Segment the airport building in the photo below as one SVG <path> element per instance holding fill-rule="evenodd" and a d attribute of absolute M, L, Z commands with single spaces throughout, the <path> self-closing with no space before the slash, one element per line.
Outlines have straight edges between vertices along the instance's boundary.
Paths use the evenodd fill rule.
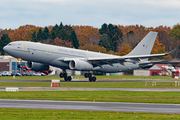
<path fill-rule="evenodd" d="M 151 76 L 160 75 L 171 76 L 172 74 L 172 72 L 171 71 L 167 71 L 164 67 L 163 69 L 163 66 L 169 66 L 166 64 L 157 64 L 153 65 L 150 69 L 143 69 L 133 70 L 133 75 L 136 76 Z"/>
<path fill-rule="evenodd" d="M 10 56 L 0 56 L 0 71 L 5 71 L 20 72 L 21 70 L 22 69 L 17 67 L 18 64 L 17 59 L 14 58 Z M 22 61 L 22 65 L 24 66 L 25 65 L 25 61 Z"/>

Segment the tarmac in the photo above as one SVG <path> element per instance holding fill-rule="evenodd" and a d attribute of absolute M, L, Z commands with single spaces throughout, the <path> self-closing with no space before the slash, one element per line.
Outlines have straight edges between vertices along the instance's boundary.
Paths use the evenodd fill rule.
<path fill-rule="evenodd" d="M 0 108 L 12 108 L 31 109 L 39 109 L 58 110 L 70 110 L 89 111 L 109 111 L 128 112 L 134 112 L 153 113 L 165 113 L 172 114 L 177 113 L 175 114 L 180 114 L 180 104 L 166 104 L 148 103 L 132 103 L 114 102 L 93 102 L 75 101 L 56 101 L 38 100 L 10 100 L 0 99 Z"/>

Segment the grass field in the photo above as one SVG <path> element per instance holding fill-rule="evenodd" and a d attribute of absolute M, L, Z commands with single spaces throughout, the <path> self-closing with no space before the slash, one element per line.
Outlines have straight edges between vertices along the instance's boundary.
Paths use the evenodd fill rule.
<path fill-rule="evenodd" d="M 180 104 L 180 92 L 147 92 L 133 91 L 27 91 L 13 92 L 9 92 L 1 91 L 0 94 L 0 99 L 21 99 L 40 100 L 57 100 L 76 101 L 91 101 L 100 102 L 98 101 L 105 102 L 129 102 L 148 103 L 169 103 Z"/>
<path fill-rule="evenodd" d="M 106 102 L 129 102 L 152 103 L 167 103 L 180 104 L 180 92 L 145 92 L 123 91 L 30 91 L 10 92 L 6 92 L 0 91 L 0 99 L 18 99 L 43 100 L 56 100 L 79 101 L 92 101 L 99 102 L 97 101 Z M 0 119 L 5 120 L 9 119 L 18 120 L 22 119 L 31 120 L 45 120 L 50 119 L 54 120 L 79 119 L 86 119 L 115 120 L 113 119 L 120 120 L 118 119 L 127 120 L 140 120 L 144 119 L 149 120 L 162 120 L 166 119 L 175 120 L 180 119 L 180 114 L 167 114 L 145 113 L 140 113 L 118 112 L 91 111 L 85 111 L 63 110 L 45 110 L 23 109 L 8 109 L 0 108 Z M 145 82 L 61 82 L 60 87 L 72 87 L 105 88 L 169 88 L 173 89 L 176 88 L 180 88 L 180 86 L 174 86 L 174 82 L 156 82 L 156 86 L 152 86 L 152 82 L 148 82 L 145 87 Z M 171 77 L 163 76 L 154 76 L 146 77 L 138 76 L 127 75 L 123 76 L 97 76 L 97 80 L 156 80 L 168 80 L 172 81 L 173 79 Z M 29 87 L 50 87 L 50 83 L 48 82 L 0 82 L 0 87 L 4 86 Z M 18 76 L 14 79 L 11 77 L 0 77 L 0 80 L 46 80 L 59 79 L 59 76 L 24 76 L 18 77 Z M 79 76 L 81 81 L 85 79 L 83 76 Z"/>
<path fill-rule="evenodd" d="M 168 88 L 175 89 L 180 88 L 180 86 L 175 86 L 175 82 L 156 82 L 156 86 L 152 86 L 152 82 L 121 82 L 61 82 L 60 85 L 60 87 L 73 87 L 90 88 Z M 51 82 L 0 82 L 0 87 L 31 87 L 49 87 L 51 86 Z"/>
<path fill-rule="evenodd" d="M 180 119 L 180 115 L 178 114 L 165 114 L 147 113 L 138 113 L 120 112 L 113 112 L 95 111 L 81 111 L 63 110 L 40 110 L 22 109 L 0 109 L 0 119 L 3 120 L 68 120 L 66 119 L 75 120 L 88 120 L 92 119 L 99 120 L 120 120 L 118 119 L 125 120 L 162 120 L 166 119 L 171 120 L 175 120 Z"/>
<path fill-rule="evenodd" d="M 147 76 L 149 77 L 139 76 L 126 75 L 122 76 L 97 76 L 97 79 L 101 81 L 101 80 L 106 81 L 106 80 L 109 81 L 114 80 L 112 81 L 131 80 L 139 80 L 148 81 L 155 80 L 159 82 L 156 82 L 156 86 L 152 86 L 152 82 L 148 82 L 146 86 L 145 87 L 145 82 L 61 82 L 61 87 L 78 87 L 97 88 L 180 88 L 180 86 L 175 87 L 174 84 L 174 79 L 168 76 Z M 46 82 L 6 82 L 0 82 L 0 86 L 7 86 L 26 87 L 50 87 L 50 84 L 52 83 Z M 1 75 L 0 80 L 40 80 L 45 80 L 60 79 L 59 76 L 16 76 L 15 79 L 11 76 L 2 76 Z M 81 76 L 77 76 L 81 79 L 79 80 L 83 80 L 88 79 Z M 161 82 L 162 80 L 168 82 Z M 62 81 L 64 81 L 63 79 Z M 172 82 L 169 82 L 170 81 Z"/>
<path fill-rule="evenodd" d="M 162 80 L 163 79 L 168 80 L 172 80 L 174 79 L 169 76 L 135 76 L 131 75 L 117 76 L 111 76 L 99 75 L 101 76 L 96 76 L 97 78 L 97 80 L 120 80 L 127 79 L 125 80 L 130 79 L 139 79 L 143 80 L 141 79 L 147 80 L 145 79 L 149 80 L 158 79 Z M 12 80 L 12 79 L 15 80 L 46 80 L 59 79 L 63 80 L 63 78 L 61 78 L 57 75 L 52 75 L 54 76 L 47 75 L 49 76 L 17 76 L 13 79 L 13 77 L 11 76 L 0 76 L 0 80 Z M 73 76 L 75 79 L 75 77 L 79 77 L 80 80 L 84 80 L 86 79 L 87 81 L 87 78 L 84 78 L 84 76 Z"/>

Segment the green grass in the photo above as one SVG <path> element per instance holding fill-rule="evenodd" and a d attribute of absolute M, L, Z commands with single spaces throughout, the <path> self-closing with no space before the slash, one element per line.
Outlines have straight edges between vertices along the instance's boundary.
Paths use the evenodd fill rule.
<path fill-rule="evenodd" d="M 175 82 L 156 82 L 156 86 L 152 86 L 152 82 L 148 82 L 146 86 L 145 87 L 146 82 L 61 82 L 60 85 L 60 87 L 73 87 L 90 88 L 168 88 L 175 89 L 180 88 L 180 86 L 175 86 Z M 6 87 L 49 87 L 51 86 L 51 82 L 0 82 L 0 86 L 3 87 L 3 86 Z"/>
<path fill-rule="evenodd" d="M 56 79 L 60 79 L 60 77 L 58 76 L 53 76 L 47 75 L 49 76 L 15 76 L 15 78 L 12 77 L 14 76 L 0 76 L 0 80 L 49 80 Z"/>
<path fill-rule="evenodd" d="M 97 78 L 97 80 L 116 80 L 131 79 L 145 79 L 143 80 L 150 79 L 161 79 L 172 80 L 174 79 L 169 76 L 135 76 L 131 75 L 117 76 L 107 76 L 103 75 L 101 76 L 96 76 Z M 12 80 L 12 79 L 15 80 L 46 80 L 59 79 L 63 80 L 63 78 L 61 78 L 57 75 L 52 76 L 48 75 L 49 76 L 17 76 L 13 79 L 13 77 L 11 76 L 0 76 L 0 80 Z M 86 80 L 88 79 L 83 77 L 85 76 L 73 76 L 75 79 L 75 77 L 79 77 L 81 81 L 82 80 Z"/>
<path fill-rule="evenodd" d="M 169 103 L 180 104 L 180 92 L 150 92 L 144 91 L 146 92 L 134 91 L 27 91 L 13 92 L 9 92 L 1 91 L 0 94 L 0 99 L 21 99 L 40 100 L 58 100 L 77 101 L 90 101 L 113 102 L 126 102 L 145 103 Z"/>
<path fill-rule="evenodd" d="M 106 102 L 130 102 L 153 103 L 169 103 L 180 104 L 180 92 L 144 92 L 122 91 L 30 91 L 10 92 L 6 92 L 0 91 L 0 99 L 20 99 L 43 100 L 50 100 L 85 101 L 92 101 L 99 102 L 97 101 Z M 118 119 L 127 120 L 140 120 L 144 119 L 149 120 L 161 120 L 168 119 L 175 120 L 180 119 L 180 114 L 167 114 L 145 113 L 140 113 L 118 112 L 92 111 L 85 111 L 63 110 L 45 110 L 23 109 L 8 109 L 0 108 L 0 120 L 5 120 L 9 119 L 16 120 L 24 119 L 29 120 L 46 120 L 53 119 L 51 120 L 82 119 L 96 119 L 105 120 L 103 119 L 112 120 L 120 120 Z M 61 82 L 61 87 L 77 87 L 100 88 L 180 88 L 179 86 L 175 87 L 173 82 L 156 82 L 157 86 L 152 86 L 152 82 L 148 82 L 147 86 L 145 86 L 145 82 Z M 152 80 L 156 79 L 161 80 L 174 80 L 170 77 L 164 76 L 136 77 L 130 75 L 128 76 L 97 76 L 97 80 L 121 80 L 126 79 L 135 80 L 139 79 L 148 80 Z M 0 86 L 11 86 L 34 87 L 49 87 L 51 83 L 47 82 L 37 82 L 33 83 L 27 82 L 0 82 Z M 21 77 L 17 77 L 13 80 L 44 80 L 59 79 L 59 76 L 23 76 Z M 0 80 L 12 80 L 12 77 L 0 77 Z M 79 76 L 81 80 L 86 79 L 82 76 Z"/>
<path fill-rule="evenodd" d="M 180 114 L 168 114 L 150 113 L 139 113 L 121 112 L 115 112 L 97 111 L 84 111 L 66 110 L 43 110 L 25 109 L 6 109 L 2 108 L 1 110 L 0 108 L 0 119 L 3 120 L 65 120 L 69 119 L 74 120 L 88 120 L 92 119 L 99 120 L 120 120 L 118 119 L 125 120 L 162 120 L 166 119 L 175 120 L 180 119 Z"/>
<path fill-rule="evenodd" d="M 99 102 L 97 101 L 106 102 L 130 102 L 153 103 L 169 103 L 180 104 L 180 92 L 144 92 L 122 91 L 30 91 L 10 92 L 6 92 L 0 91 L 0 99 L 20 99 L 43 100 L 56 100 L 79 101 L 92 101 Z M 9 119 L 16 120 L 24 119 L 29 120 L 44 120 L 48 119 L 56 120 L 63 119 L 61 120 L 72 119 L 98 119 L 102 120 L 106 119 L 112 120 L 116 119 L 129 120 L 140 120 L 144 119 L 149 120 L 162 120 L 167 119 L 176 120 L 180 118 L 180 114 L 167 114 L 145 113 L 140 113 L 118 112 L 91 111 L 84 111 L 62 110 L 43 110 L 21 109 L 8 109 L 0 108 L 0 119 L 5 120 Z M 145 82 L 61 82 L 60 87 L 77 87 L 100 88 L 180 88 L 179 86 L 175 87 L 173 82 L 156 82 L 157 86 L 152 86 L 152 82 L 148 82 L 147 86 L 145 86 Z M 148 80 L 152 80 L 156 79 L 161 80 L 173 80 L 171 77 L 163 76 L 137 77 L 131 76 L 97 76 L 97 80 L 121 80 L 126 79 L 135 80 L 139 79 Z M 12 86 L 33 87 L 49 87 L 51 83 L 47 82 L 0 82 L 0 86 Z M 59 76 L 24 76 L 20 77 L 17 77 L 13 80 L 44 80 L 59 79 Z M 0 80 L 12 80 L 12 77 L 0 77 Z M 82 76 L 79 76 L 81 80 L 86 79 Z"/>

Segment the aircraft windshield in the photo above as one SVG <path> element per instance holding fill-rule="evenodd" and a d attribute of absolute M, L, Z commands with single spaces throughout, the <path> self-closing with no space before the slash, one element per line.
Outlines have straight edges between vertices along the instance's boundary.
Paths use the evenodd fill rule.
<path fill-rule="evenodd" d="M 11 46 L 11 44 L 7 44 L 10 46 Z"/>

